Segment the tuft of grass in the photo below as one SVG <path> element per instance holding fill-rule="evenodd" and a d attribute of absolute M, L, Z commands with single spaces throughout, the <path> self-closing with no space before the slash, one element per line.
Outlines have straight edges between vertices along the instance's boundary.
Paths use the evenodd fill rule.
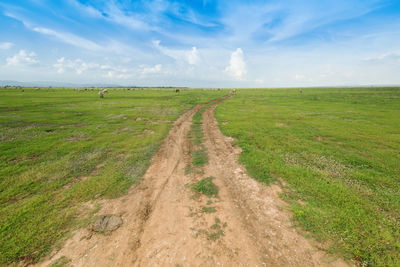
<path fill-rule="evenodd" d="M 208 213 L 215 213 L 217 211 L 215 207 L 211 206 L 212 207 L 203 206 L 202 209 L 203 212 Z"/>
<path fill-rule="evenodd" d="M 196 183 L 192 185 L 192 190 L 198 193 L 201 193 L 209 197 L 217 197 L 218 195 L 218 188 L 213 182 L 214 177 L 210 177 L 212 176 L 205 178 Z"/>
<path fill-rule="evenodd" d="M 52 267 L 62 267 L 66 265 L 70 262 L 71 262 L 71 260 L 65 256 L 62 256 L 49 266 Z"/>
<path fill-rule="evenodd" d="M 208 163 L 208 156 L 207 152 L 205 148 L 204 148 L 200 150 L 195 150 L 191 152 L 192 158 L 192 162 L 195 167 L 201 167 Z"/>
<path fill-rule="evenodd" d="M 202 119 L 202 115 L 205 110 L 217 100 L 215 100 L 202 107 L 199 111 L 194 114 L 192 121 L 192 125 L 188 135 L 190 139 L 192 144 L 196 147 L 192 152 L 191 150 L 192 162 L 193 166 L 186 167 L 188 171 L 184 174 L 188 174 L 192 172 L 194 167 L 198 169 L 202 167 L 208 163 L 208 155 L 207 150 L 203 143 Z"/>
<path fill-rule="evenodd" d="M 189 165 L 185 167 L 185 175 L 191 174 L 193 171 L 193 166 L 191 165 Z"/>
<path fill-rule="evenodd" d="M 316 238 L 331 244 L 330 251 L 355 259 L 363 266 L 398 266 L 400 262 L 400 176 L 400 87 L 385 88 L 315 88 L 305 89 L 301 95 L 297 89 L 259 90 L 243 90 L 241 94 L 222 103 L 216 108 L 216 115 L 220 128 L 225 135 L 234 137 L 237 143 L 243 150 L 239 159 L 246 167 L 251 176 L 263 183 L 268 183 L 282 179 L 288 185 L 283 196 L 290 204 L 295 222 L 311 233 Z"/>
<path fill-rule="evenodd" d="M 214 241 L 218 240 L 219 238 L 225 235 L 223 228 L 227 227 L 227 223 L 225 221 L 225 223 L 221 225 L 221 221 L 219 218 L 215 217 L 215 223 L 211 226 L 209 231 L 206 232 L 207 239 Z"/>

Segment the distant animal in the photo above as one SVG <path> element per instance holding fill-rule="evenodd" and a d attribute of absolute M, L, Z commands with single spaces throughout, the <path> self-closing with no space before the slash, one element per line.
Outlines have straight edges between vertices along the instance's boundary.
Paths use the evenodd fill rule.
<path fill-rule="evenodd" d="M 104 90 L 99 91 L 99 94 L 100 98 L 104 98 L 104 94 L 108 92 L 108 90 L 106 89 L 102 89 Z"/>
<path fill-rule="evenodd" d="M 236 89 L 234 89 L 229 93 L 232 95 L 236 95 Z"/>
<path fill-rule="evenodd" d="M 175 92 L 178 93 L 180 92 L 180 89 L 176 89 Z"/>
<path fill-rule="evenodd" d="M 304 91 L 301 89 L 299 89 L 299 92 L 302 93 Z"/>

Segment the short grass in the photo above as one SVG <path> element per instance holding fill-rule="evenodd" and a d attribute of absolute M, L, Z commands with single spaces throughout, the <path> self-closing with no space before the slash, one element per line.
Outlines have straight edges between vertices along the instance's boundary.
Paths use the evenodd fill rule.
<path fill-rule="evenodd" d="M 49 266 L 52 267 L 60 267 L 67 266 L 67 265 L 71 260 L 64 256 L 61 257 Z"/>
<path fill-rule="evenodd" d="M 298 90 L 292 89 L 260 90 L 240 90 L 236 96 L 218 106 L 216 113 L 222 132 L 237 139 L 237 143 L 243 150 L 240 159 L 254 178 L 266 184 L 282 179 L 289 185 L 284 196 L 290 203 L 296 221 L 318 239 L 329 241 L 330 250 L 356 260 L 365 266 L 400 266 L 400 88 L 355 88 L 325 89 L 304 89 L 301 95 Z"/>
<path fill-rule="evenodd" d="M 202 117 L 203 113 L 208 107 L 214 103 L 214 101 L 202 107 L 199 111 L 194 114 L 192 121 L 192 125 L 188 135 L 192 144 L 194 145 L 194 149 L 191 152 L 192 164 L 186 167 L 186 174 L 192 173 L 194 170 L 198 170 L 208 163 L 208 155 L 207 150 L 203 143 Z"/>
<path fill-rule="evenodd" d="M 218 188 L 213 182 L 214 177 L 210 177 L 212 176 L 205 178 L 196 183 L 192 185 L 192 190 L 198 193 L 201 193 L 209 197 L 217 197 L 219 189 Z"/>
<path fill-rule="evenodd" d="M 191 153 L 192 158 L 192 162 L 195 167 L 201 167 L 208 163 L 208 158 L 207 151 L 205 147 L 201 146 L 201 149 L 197 150 L 193 150 Z"/>
<path fill-rule="evenodd" d="M 27 88 L 21 90 L 0 88 L 0 243 L 0 265 L 8 264 L 19 261 L 35 262 L 50 251 L 53 245 L 71 229 L 87 221 L 83 203 L 96 199 L 117 197 L 126 192 L 131 185 L 137 183 L 148 167 L 150 159 L 157 149 L 178 116 L 195 105 L 209 101 L 225 94 L 225 91 L 197 90 L 183 90 L 178 94 L 168 90 L 109 90 L 104 99 L 100 99 L 97 91 L 76 91 L 69 89 L 47 89 L 35 90 Z"/>
<path fill-rule="evenodd" d="M 217 211 L 215 207 L 211 206 L 203 206 L 202 209 L 203 212 L 206 213 L 215 213 Z"/>
<path fill-rule="evenodd" d="M 221 237 L 225 235 L 225 233 L 223 229 L 227 226 L 227 223 L 222 224 L 221 220 L 217 217 L 215 217 L 215 222 L 206 233 L 207 238 L 212 241 L 216 241 L 217 240 Z"/>

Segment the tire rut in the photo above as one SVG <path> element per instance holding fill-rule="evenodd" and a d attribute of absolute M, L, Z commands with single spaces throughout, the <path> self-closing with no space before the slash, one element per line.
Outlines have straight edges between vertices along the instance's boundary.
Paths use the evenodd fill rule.
<path fill-rule="evenodd" d="M 241 151 L 231 144 L 232 139 L 222 135 L 214 115 L 215 108 L 224 98 L 199 105 L 182 115 L 174 124 L 163 144 L 155 155 L 140 184 L 132 187 L 128 194 L 118 199 L 101 201 L 102 207 L 98 214 L 119 214 L 124 221 L 120 228 L 108 235 L 93 234 L 86 229 L 77 230 L 59 251 L 55 251 L 47 260 L 37 265 L 47 266 L 64 256 L 71 260 L 70 264 L 74 266 L 322 266 L 326 265 L 347 266 L 343 261 L 331 259 L 293 229 L 290 223 L 290 216 L 285 210 L 285 204 L 277 197 L 280 190 L 278 185 L 264 186 L 259 184 L 247 174 L 244 167 L 236 162 Z M 188 136 L 193 115 L 205 105 L 214 102 L 203 114 L 203 122 L 204 144 L 208 151 L 209 163 L 202 168 L 203 173 L 186 173 L 185 169 L 191 162 L 190 152 L 193 148 Z M 219 197 L 211 198 L 196 194 L 191 189 L 192 184 L 207 176 L 213 176 L 220 190 Z M 205 206 L 215 208 L 210 212 L 204 212 Z"/>

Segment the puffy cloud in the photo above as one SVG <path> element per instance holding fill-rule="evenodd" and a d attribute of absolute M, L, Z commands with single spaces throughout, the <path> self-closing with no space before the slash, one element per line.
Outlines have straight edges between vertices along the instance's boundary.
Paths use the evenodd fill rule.
<path fill-rule="evenodd" d="M 195 65 L 199 63 L 200 59 L 197 48 L 193 46 L 191 51 L 187 53 L 187 62 L 191 65 Z"/>
<path fill-rule="evenodd" d="M 153 67 L 144 67 L 142 71 L 143 76 L 144 75 L 149 74 L 160 73 L 162 69 L 162 65 L 160 64 L 158 64 Z"/>
<path fill-rule="evenodd" d="M 33 64 L 38 63 L 38 61 L 34 52 L 28 52 L 24 50 L 20 50 L 19 52 L 12 57 L 7 58 L 7 65 L 11 66 L 24 65 L 29 65 Z"/>
<path fill-rule="evenodd" d="M 75 71 L 78 75 L 80 75 L 84 72 L 90 69 L 97 69 L 101 67 L 99 64 L 95 63 L 88 63 L 79 59 L 73 60 L 65 59 L 65 57 L 62 57 L 57 60 L 57 63 L 53 65 L 56 68 L 58 73 L 62 74 L 63 73 L 67 70 L 71 70 Z"/>
<path fill-rule="evenodd" d="M 68 71 L 72 71 L 79 75 L 83 74 L 85 72 L 91 72 L 91 74 L 97 74 L 110 79 L 127 79 L 132 77 L 135 72 L 135 69 L 126 68 L 119 66 L 112 66 L 108 64 L 101 64 L 90 62 L 86 62 L 80 59 L 71 60 L 64 57 L 60 57 L 57 61 L 53 66 L 60 75 Z"/>
<path fill-rule="evenodd" d="M 0 44 L 0 50 L 7 50 L 14 46 L 14 44 L 10 42 L 3 42 L 1 43 Z"/>
<path fill-rule="evenodd" d="M 232 52 L 230 59 L 230 63 L 228 67 L 226 67 L 225 72 L 237 80 L 243 80 L 244 77 L 247 72 L 246 65 L 244 59 L 243 52 L 241 48 L 237 48 L 236 51 Z"/>
<path fill-rule="evenodd" d="M 127 79 L 132 77 L 133 75 L 130 70 L 126 69 L 111 69 L 113 70 L 109 70 L 105 76 L 105 77 L 115 79 L 113 78 L 120 79 Z"/>

